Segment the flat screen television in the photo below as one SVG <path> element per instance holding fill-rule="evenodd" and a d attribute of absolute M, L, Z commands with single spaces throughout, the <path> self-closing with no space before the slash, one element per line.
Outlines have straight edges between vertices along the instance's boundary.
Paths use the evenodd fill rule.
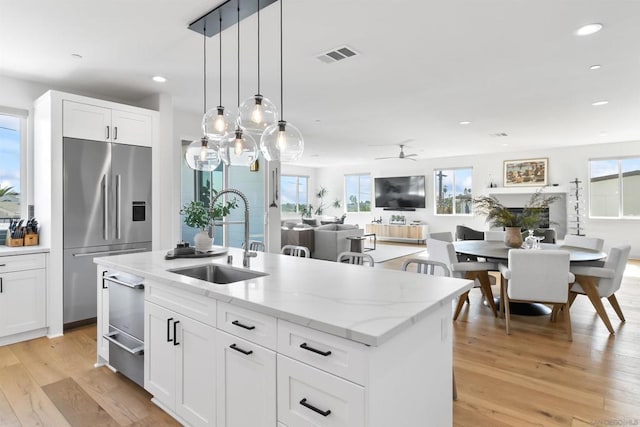
<path fill-rule="evenodd" d="M 375 208 L 381 208 L 396 209 L 400 210 L 404 208 L 426 208 L 426 199 L 425 176 L 405 176 L 403 177 L 377 177 L 374 179 L 375 187 Z"/>

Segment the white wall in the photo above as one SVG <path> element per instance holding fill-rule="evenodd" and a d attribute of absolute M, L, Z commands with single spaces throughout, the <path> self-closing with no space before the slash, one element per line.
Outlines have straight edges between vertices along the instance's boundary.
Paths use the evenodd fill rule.
<path fill-rule="evenodd" d="M 502 169 L 504 160 L 548 157 L 549 184 L 556 184 L 569 189 L 569 182 L 576 177 L 583 182 L 585 198 L 584 206 L 588 208 L 588 160 L 598 158 L 632 156 L 640 156 L 640 142 L 615 143 L 540 150 L 534 150 L 506 154 L 498 153 L 481 155 L 419 160 L 415 162 L 403 160 L 373 161 L 366 165 L 331 167 L 317 169 L 317 186 L 323 185 L 328 189 L 331 197 L 338 194 L 342 195 L 344 190 L 344 174 L 371 173 L 372 177 L 389 176 L 425 175 L 427 179 L 427 208 L 403 213 L 408 221 L 417 220 L 426 221 L 430 226 L 430 232 L 454 231 L 456 225 L 461 224 L 478 229 L 489 229 L 482 216 L 456 216 L 446 217 L 434 215 L 434 189 L 433 168 L 474 167 L 473 194 L 477 195 L 489 192 L 488 186 L 490 179 L 502 187 Z M 605 249 L 624 244 L 632 244 L 632 257 L 640 259 L 640 220 L 622 220 L 586 219 L 586 235 L 601 237 L 605 239 Z M 375 217 L 382 216 L 385 223 L 394 212 L 375 209 L 370 213 L 348 213 L 346 223 L 358 223 L 361 227 Z M 330 215 L 342 214 L 345 208 L 338 210 L 328 210 Z"/>

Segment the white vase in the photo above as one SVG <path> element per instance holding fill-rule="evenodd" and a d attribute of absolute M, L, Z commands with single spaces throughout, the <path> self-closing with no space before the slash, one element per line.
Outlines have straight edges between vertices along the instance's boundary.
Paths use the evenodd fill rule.
<path fill-rule="evenodd" d="M 213 242 L 213 238 L 209 236 L 208 232 L 206 230 L 202 230 L 196 234 L 194 238 L 195 246 L 197 251 L 202 252 L 206 252 L 212 249 Z"/>

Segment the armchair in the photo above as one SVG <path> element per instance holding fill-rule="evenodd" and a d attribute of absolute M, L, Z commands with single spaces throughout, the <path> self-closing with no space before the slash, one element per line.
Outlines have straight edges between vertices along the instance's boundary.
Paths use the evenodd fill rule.
<path fill-rule="evenodd" d="M 362 236 L 365 230 L 359 229 L 356 225 L 340 224 L 329 224 L 318 227 L 314 229 L 314 247 L 312 251 L 312 258 L 335 261 L 340 253 L 349 251 L 350 247 L 350 243 L 347 237 L 356 236 Z"/>

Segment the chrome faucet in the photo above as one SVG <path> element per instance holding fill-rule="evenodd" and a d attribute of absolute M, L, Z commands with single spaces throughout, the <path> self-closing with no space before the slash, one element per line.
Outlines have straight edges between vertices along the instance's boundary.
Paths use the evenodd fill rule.
<path fill-rule="evenodd" d="M 216 200 L 225 193 L 229 193 L 237 195 L 243 200 L 245 206 L 244 219 L 244 245 L 243 266 L 248 268 L 250 265 L 250 258 L 258 256 L 256 252 L 249 251 L 249 203 L 247 197 L 243 193 L 238 190 L 234 189 L 222 189 L 212 200 L 210 206 L 214 208 Z"/>

